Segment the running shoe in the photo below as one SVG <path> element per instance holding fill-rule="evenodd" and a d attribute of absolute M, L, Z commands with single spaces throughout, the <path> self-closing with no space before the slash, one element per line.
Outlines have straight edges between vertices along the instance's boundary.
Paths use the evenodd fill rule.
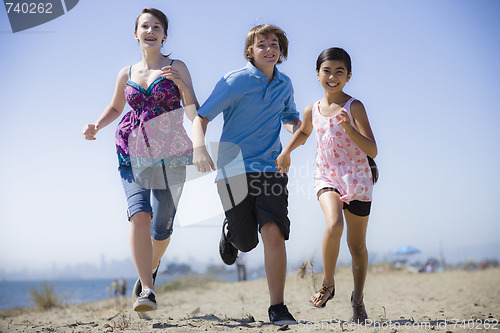
<path fill-rule="evenodd" d="M 155 294 L 149 290 L 145 290 L 140 293 L 140 294 L 139 298 L 135 301 L 133 307 L 134 311 L 139 312 L 143 312 L 155 310 L 157 309 L 157 305 L 155 297 Z"/>
<path fill-rule="evenodd" d="M 225 234 L 225 227 L 228 223 L 226 219 L 225 219 L 222 226 L 222 233 L 219 244 L 219 251 L 221 258 L 226 265 L 230 265 L 234 264 L 237 258 L 238 253 L 238 249 L 228 240 Z"/>
<path fill-rule="evenodd" d="M 297 324 L 297 322 L 293 316 L 290 313 L 287 308 L 287 306 L 282 303 L 280 303 L 275 305 L 271 305 L 268 310 L 269 318 L 271 323 L 278 326 L 291 325 Z"/>
<path fill-rule="evenodd" d="M 137 279 L 134 285 L 133 292 L 133 296 L 135 296 L 135 298 L 139 298 L 142 291 L 142 285 L 140 279 Z M 153 276 L 153 284 L 154 286 L 155 282 L 160 265 L 160 263 L 153 273 L 152 278 Z"/>

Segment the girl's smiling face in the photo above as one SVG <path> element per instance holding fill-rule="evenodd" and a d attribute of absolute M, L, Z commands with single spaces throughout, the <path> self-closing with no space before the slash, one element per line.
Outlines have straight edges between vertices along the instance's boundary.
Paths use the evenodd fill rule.
<path fill-rule="evenodd" d="M 318 79 L 324 88 L 325 90 L 333 92 L 342 91 L 344 87 L 351 77 L 351 72 L 349 74 L 343 61 L 337 60 L 330 60 L 322 63 L 319 70 L 317 74 Z"/>
<path fill-rule="evenodd" d="M 138 22 L 137 29 L 134 34 L 134 37 L 144 46 L 160 46 L 167 36 L 164 31 L 164 27 L 156 17 L 149 13 L 145 13 L 140 16 Z"/>

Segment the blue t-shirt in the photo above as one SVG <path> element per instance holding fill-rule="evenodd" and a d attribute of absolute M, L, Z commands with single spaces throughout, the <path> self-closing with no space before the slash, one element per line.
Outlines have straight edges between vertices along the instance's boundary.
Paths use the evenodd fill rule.
<path fill-rule="evenodd" d="M 293 88 L 290 78 L 282 73 L 275 67 L 274 78 L 268 85 L 268 77 L 255 67 L 252 63 L 248 62 L 246 67 L 226 74 L 217 84 L 209 97 L 198 111 L 199 115 L 211 121 L 222 112 L 224 119 L 224 123 L 219 145 L 216 164 L 218 169 L 217 179 L 225 178 L 251 172 L 277 172 L 275 161 L 282 149 L 279 135 L 282 123 L 286 123 L 299 116 L 293 97 Z"/>

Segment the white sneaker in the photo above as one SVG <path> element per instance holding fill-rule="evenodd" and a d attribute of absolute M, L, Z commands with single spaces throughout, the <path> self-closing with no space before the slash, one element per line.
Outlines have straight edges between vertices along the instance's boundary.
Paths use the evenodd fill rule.
<path fill-rule="evenodd" d="M 157 309 L 157 305 L 155 297 L 155 294 L 148 290 L 143 290 L 140 294 L 139 298 L 135 301 L 133 307 L 134 311 L 139 312 L 143 312 L 155 310 Z"/>

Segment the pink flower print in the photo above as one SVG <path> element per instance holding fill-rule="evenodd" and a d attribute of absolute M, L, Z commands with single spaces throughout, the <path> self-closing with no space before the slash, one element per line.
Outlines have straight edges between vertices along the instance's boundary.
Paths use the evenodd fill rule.
<path fill-rule="evenodd" d="M 346 145 L 348 147 L 352 146 L 351 145 L 351 140 L 348 138 L 345 139 Z"/>
<path fill-rule="evenodd" d="M 358 156 L 362 153 L 356 148 L 356 152 L 355 155 Z"/>
<path fill-rule="evenodd" d="M 362 160 L 361 158 L 361 163 L 364 163 L 362 164 L 366 163 L 366 159 L 364 157 Z"/>
<path fill-rule="evenodd" d="M 320 128 L 319 131 L 320 133 L 324 134 L 325 133 L 325 129 L 324 128 Z"/>
<path fill-rule="evenodd" d="M 369 173 L 370 169 L 367 167 L 364 169 L 365 173 Z"/>
<path fill-rule="evenodd" d="M 363 201 L 370 201 L 370 198 L 366 196 L 364 196 L 362 200 Z"/>
<path fill-rule="evenodd" d="M 336 134 L 337 137 L 341 137 L 342 135 L 343 134 L 339 131 L 337 131 Z"/>
<path fill-rule="evenodd" d="M 357 179 L 353 179 L 353 184 L 356 185 L 358 184 L 358 180 Z"/>
<path fill-rule="evenodd" d="M 335 152 L 334 154 L 335 158 L 339 158 L 341 156 L 339 154 Z"/>

